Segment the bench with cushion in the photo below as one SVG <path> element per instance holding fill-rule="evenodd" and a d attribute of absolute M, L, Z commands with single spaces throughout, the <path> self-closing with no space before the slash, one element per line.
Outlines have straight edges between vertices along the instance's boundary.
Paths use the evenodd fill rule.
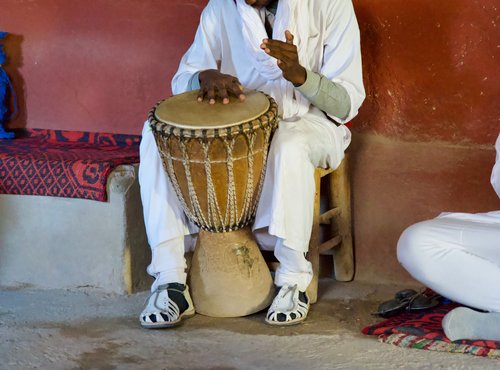
<path fill-rule="evenodd" d="M 29 286 L 41 288 L 63 288 L 94 287 L 107 292 L 125 293 L 146 289 L 152 280 L 145 274 L 145 269 L 150 260 L 150 252 L 145 235 L 137 177 L 140 136 L 46 130 L 28 130 L 18 134 L 15 140 L 0 140 L 0 285 L 12 287 Z"/>

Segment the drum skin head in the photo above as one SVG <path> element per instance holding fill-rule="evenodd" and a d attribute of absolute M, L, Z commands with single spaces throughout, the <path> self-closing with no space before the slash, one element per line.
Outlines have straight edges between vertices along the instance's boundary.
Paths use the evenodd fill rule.
<path fill-rule="evenodd" d="M 205 99 L 202 103 L 197 100 L 198 90 L 195 90 L 177 95 L 163 101 L 158 105 L 155 112 L 155 116 L 157 120 L 179 128 L 190 129 L 208 129 L 225 128 L 253 120 L 258 118 L 269 109 L 270 104 L 268 99 L 265 94 L 255 91 L 245 91 L 246 100 L 242 101 L 234 97 L 230 97 L 230 103 L 225 105 L 219 102 L 211 105 Z"/>

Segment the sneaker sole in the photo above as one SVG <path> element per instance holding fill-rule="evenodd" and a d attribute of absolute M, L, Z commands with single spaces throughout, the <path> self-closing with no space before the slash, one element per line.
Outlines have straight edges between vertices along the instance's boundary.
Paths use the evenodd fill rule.
<path fill-rule="evenodd" d="M 170 328 L 175 327 L 180 325 L 183 320 L 188 319 L 194 316 L 195 314 L 195 310 L 187 312 L 187 311 L 180 315 L 179 319 L 176 321 L 172 322 L 150 323 L 145 323 L 141 321 L 140 323 L 143 328 L 150 329 L 157 329 Z"/>

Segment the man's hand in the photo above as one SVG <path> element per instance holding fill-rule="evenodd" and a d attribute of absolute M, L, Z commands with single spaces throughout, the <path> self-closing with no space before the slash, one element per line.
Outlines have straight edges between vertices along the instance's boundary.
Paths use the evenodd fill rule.
<path fill-rule="evenodd" d="M 285 33 L 286 42 L 270 39 L 264 39 L 261 48 L 269 55 L 277 59 L 277 65 L 282 70 L 284 78 L 292 83 L 296 86 L 302 85 L 306 80 L 307 74 L 306 69 L 299 64 L 297 48 L 293 43 L 294 36 L 287 30 Z"/>
<path fill-rule="evenodd" d="M 198 97 L 198 101 L 208 100 L 209 104 L 215 104 L 217 99 L 220 98 L 223 104 L 229 104 L 229 94 L 233 95 L 241 100 L 245 99 L 242 86 L 236 77 L 229 75 L 220 73 L 219 71 L 212 69 L 210 70 L 206 70 L 199 73 L 200 89 Z"/>

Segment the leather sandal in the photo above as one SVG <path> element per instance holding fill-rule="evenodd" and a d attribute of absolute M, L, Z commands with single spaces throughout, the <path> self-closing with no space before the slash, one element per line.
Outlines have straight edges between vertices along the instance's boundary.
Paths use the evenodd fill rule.
<path fill-rule="evenodd" d="M 412 289 L 406 289 L 396 293 L 394 299 L 384 302 L 379 305 L 377 312 L 373 313 L 374 315 L 378 315 L 382 317 L 390 317 L 405 312 L 418 312 L 432 308 L 440 304 L 441 296 L 436 294 L 426 295 L 425 292 L 417 292 Z"/>
<path fill-rule="evenodd" d="M 284 284 L 280 289 L 273 302 L 268 310 L 265 321 L 266 324 L 276 326 L 286 326 L 298 324 L 302 322 L 306 319 L 310 306 L 310 302 L 306 292 L 300 292 L 296 284 L 294 285 Z"/>
<path fill-rule="evenodd" d="M 179 325 L 183 319 L 191 317 L 196 313 L 189 293 L 189 289 L 186 285 L 178 283 L 170 283 L 168 284 L 160 285 L 146 300 L 144 309 L 140 315 L 139 320 L 142 327 L 150 329 L 161 328 L 169 328 Z"/>

